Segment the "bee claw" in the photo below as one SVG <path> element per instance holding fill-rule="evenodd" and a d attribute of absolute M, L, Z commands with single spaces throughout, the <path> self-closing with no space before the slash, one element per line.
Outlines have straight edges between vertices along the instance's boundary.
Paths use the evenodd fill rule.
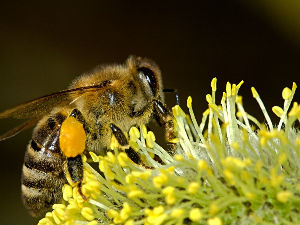
<path fill-rule="evenodd" d="M 82 185 L 81 181 L 78 185 L 78 191 L 82 198 L 86 201 L 87 201 L 87 197 L 83 194 L 82 189 Z"/>

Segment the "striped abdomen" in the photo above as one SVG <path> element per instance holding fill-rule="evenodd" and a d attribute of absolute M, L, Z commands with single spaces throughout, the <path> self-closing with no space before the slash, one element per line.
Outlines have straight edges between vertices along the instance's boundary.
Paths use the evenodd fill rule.
<path fill-rule="evenodd" d="M 24 204 L 28 209 L 31 215 L 35 217 L 42 217 L 46 212 L 51 210 L 52 205 L 61 201 L 62 197 L 62 186 L 67 182 L 63 170 L 63 164 L 65 159 L 60 150 L 59 145 L 59 140 L 60 126 L 65 118 L 62 114 L 56 114 L 53 116 L 48 118 L 44 118 L 37 126 L 34 131 L 32 139 L 27 147 L 25 155 L 22 176 L 22 196 Z"/>

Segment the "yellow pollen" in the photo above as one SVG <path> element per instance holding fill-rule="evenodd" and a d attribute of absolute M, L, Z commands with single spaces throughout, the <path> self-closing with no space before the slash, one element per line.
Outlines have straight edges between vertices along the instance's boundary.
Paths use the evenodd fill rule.
<path fill-rule="evenodd" d="M 61 150 L 67 158 L 68 157 L 74 157 L 82 153 L 85 149 L 85 145 L 87 137 L 82 124 L 77 120 L 73 117 L 69 117 L 62 123 L 61 127 L 59 139 L 60 146 Z"/>
<path fill-rule="evenodd" d="M 178 218 L 176 219 L 180 218 L 182 218 L 180 217 L 184 214 L 184 210 L 179 208 L 172 210 L 171 215 L 173 218 Z"/>
<path fill-rule="evenodd" d="M 259 94 L 258 93 L 254 87 L 251 87 L 252 94 L 254 98 L 259 98 Z"/>
<path fill-rule="evenodd" d="M 206 161 L 202 159 L 201 158 L 198 162 L 198 164 L 197 164 L 199 169 L 204 171 L 204 170 L 208 169 L 208 165 Z"/>
<path fill-rule="evenodd" d="M 209 104 L 213 103 L 212 98 L 213 97 L 209 94 L 206 95 L 206 100 Z"/>
<path fill-rule="evenodd" d="M 238 89 L 241 87 L 244 82 L 243 80 L 240 82 L 239 83 L 237 86 Z"/>
<path fill-rule="evenodd" d="M 216 84 L 217 86 L 217 78 L 213 78 L 211 82 L 211 87 L 213 92 L 216 92 L 217 88 Z"/>
<path fill-rule="evenodd" d="M 272 110 L 275 115 L 279 117 L 281 117 L 283 113 L 284 112 L 282 108 L 278 106 L 274 106 L 273 108 L 272 106 Z"/>
<path fill-rule="evenodd" d="M 183 155 L 179 154 L 175 154 L 177 155 L 174 155 L 174 159 L 177 161 L 183 161 L 184 159 Z"/>
<path fill-rule="evenodd" d="M 130 191 L 128 194 L 128 197 L 131 198 L 135 198 L 140 197 L 144 195 L 144 192 L 140 190 L 137 189 L 137 190 Z"/>
<path fill-rule="evenodd" d="M 130 140 L 137 141 L 135 140 L 140 138 L 140 134 L 139 130 L 135 127 L 132 127 L 129 132 Z"/>
<path fill-rule="evenodd" d="M 292 90 L 291 90 L 287 87 L 285 87 L 282 92 L 282 97 L 284 100 L 288 100 L 292 95 Z"/>
<path fill-rule="evenodd" d="M 219 208 L 215 202 L 213 202 L 210 206 L 209 210 L 209 214 L 212 215 L 214 215 L 218 212 Z"/>
<path fill-rule="evenodd" d="M 232 95 L 235 96 L 237 92 L 236 84 L 233 84 L 232 87 Z"/>
<path fill-rule="evenodd" d="M 230 97 L 232 94 L 231 85 L 228 81 L 226 84 L 226 91 L 227 97 Z"/>
<path fill-rule="evenodd" d="M 188 193 L 193 194 L 197 193 L 198 190 L 200 186 L 200 184 L 196 182 L 193 182 L 189 184 L 188 189 L 187 188 Z"/>
<path fill-rule="evenodd" d="M 151 131 L 150 130 L 147 134 L 146 139 L 146 144 L 148 148 L 152 148 L 154 147 L 154 143 L 156 139 L 154 133 Z"/>
<path fill-rule="evenodd" d="M 280 191 L 282 192 L 278 192 L 276 196 L 276 197 L 279 202 L 286 203 L 288 200 L 292 195 L 293 194 L 289 191 Z"/>
<path fill-rule="evenodd" d="M 95 218 L 93 214 L 93 210 L 92 209 L 88 207 L 84 207 L 83 209 L 82 207 L 81 214 L 84 218 L 85 218 L 90 221 L 94 220 L 94 218 Z"/>
<path fill-rule="evenodd" d="M 187 100 L 187 107 L 190 108 L 192 107 L 192 98 L 190 95 Z"/>
<path fill-rule="evenodd" d="M 142 132 L 143 137 L 146 138 L 147 134 L 147 129 L 145 125 L 143 123 L 140 127 Z"/>
<path fill-rule="evenodd" d="M 222 220 L 218 217 L 214 217 L 216 218 L 212 218 L 208 219 L 208 225 L 222 225 Z"/>
<path fill-rule="evenodd" d="M 175 189 L 174 187 L 170 186 L 167 187 L 162 190 L 162 192 L 165 196 L 166 195 L 174 193 Z"/>
<path fill-rule="evenodd" d="M 192 221 L 197 222 L 195 221 L 200 221 L 202 217 L 202 214 L 199 208 L 194 208 L 190 210 L 189 217 Z"/>

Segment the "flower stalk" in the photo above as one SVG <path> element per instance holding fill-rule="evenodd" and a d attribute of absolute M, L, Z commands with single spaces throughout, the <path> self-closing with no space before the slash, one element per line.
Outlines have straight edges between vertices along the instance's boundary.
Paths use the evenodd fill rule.
<path fill-rule="evenodd" d="M 279 117 L 278 127 L 273 123 L 257 91 L 252 87 L 253 97 L 257 100 L 267 124 L 260 123 L 244 109 L 242 97 L 237 94 L 243 82 L 236 85 L 228 83 L 219 106 L 215 101 L 217 81 L 215 77 L 211 82 L 212 94 L 205 96 L 209 107 L 203 114 L 200 125 L 197 120 L 192 105 L 192 97 L 187 98 L 188 115 L 178 106 L 174 106 L 172 110 L 177 137 L 173 141 L 177 146 L 173 156 L 155 142 L 155 136 L 152 131 L 148 131 L 144 125 L 138 128 L 132 127 L 128 135 L 130 145 L 139 155 L 143 162 L 143 166 L 133 163 L 119 146 L 115 138 L 112 139 L 111 150 L 106 156 L 99 156 L 91 152 L 89 159 L 84 158 L 84 175 L 82 192 L 89 200 L 84 200 L 78 191 L 78 187 L 72 187 L 66 183 L 63 188 L 63 203 L 53 205 L 53 211 L 47 213 L 45 217 L 39 221 L 39 225 L 50 224 L 69 224 L 94 225 L 98 224 L 155 225 L 207 224 L 211 225 L 234 224 L 300 224 L 300 131 L 295 127 L 300 121 L 300 105 L 292 101 L 297 87 L 294 82 L 291 89 L 285 88 L 282 93 L 284 101 L 283 108 L 276 106 L 271 110 Z"/>

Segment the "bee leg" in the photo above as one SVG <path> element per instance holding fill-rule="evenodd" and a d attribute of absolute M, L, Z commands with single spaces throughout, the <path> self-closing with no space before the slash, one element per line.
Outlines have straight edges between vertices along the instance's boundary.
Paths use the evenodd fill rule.
<path fill-rule="evenodd" d="M 176 105 L 180 105 L 180 100 L 179 95 L 177 89 L 171 89 L 167 88 L 162 90 L 164 91 L 162 92 L 167 93 L 171 93 L 175 94 L 176 104 Z"/>
<path fill-rule="evenodd" d="M 154 115 L 157 119 L 160 125 L 164 126 L 165 130 L 165 137 L 167 141 L 171 143 L 171 152 L 169 153 L 172 153 L 176 145 L 172 143 L 172 140 L 176 137 L 175 135 L 175 131 L 173 117 L 171 113 L 165 104 L 158 100 L 154 99 Z"/>
<path fill-rule="evenodd" d="M 79 122 L 83 124 L 83 127 L 86 133 L 90 133 L 90 131 L 88 127 L 88 125 L 85 119 L 82 114 L 79 110 L 75 108 L 75 110 L 74 108 L 70 115 L 71 116 L 78 120 Z"/>
<path fill-rule="evenodd" d="M 66 168 L 67 166 L 65 173 L 66 173 L 66 177 L 71 186 L 75 186 L 77 185 L 79 193 L 85 201 L 86 200 L 87 200 L 86 196 L 82 193 L 82 189 L 83 171 L 83 164 L 82 160 L 81 155 L 79 155 L 75 157 L 68 157 L 67 159 Z"/>
<path fill-rule="evenodd" d="M 127 147 L 125 150 L 125 151 L 127 155 L 131 160 L 137 164 L 141 164 L 142 161 L 141 160 L 138 154 L 130 147 L 128 147 L 129 144 L 128 145 L 128 141 L 126 137 L 120 128 L 116 126 L 117 125 L 111 123 L 110 126 L 111 129 L 113 134 L 116 138 L 119 144 L 124 147 Z"/>

